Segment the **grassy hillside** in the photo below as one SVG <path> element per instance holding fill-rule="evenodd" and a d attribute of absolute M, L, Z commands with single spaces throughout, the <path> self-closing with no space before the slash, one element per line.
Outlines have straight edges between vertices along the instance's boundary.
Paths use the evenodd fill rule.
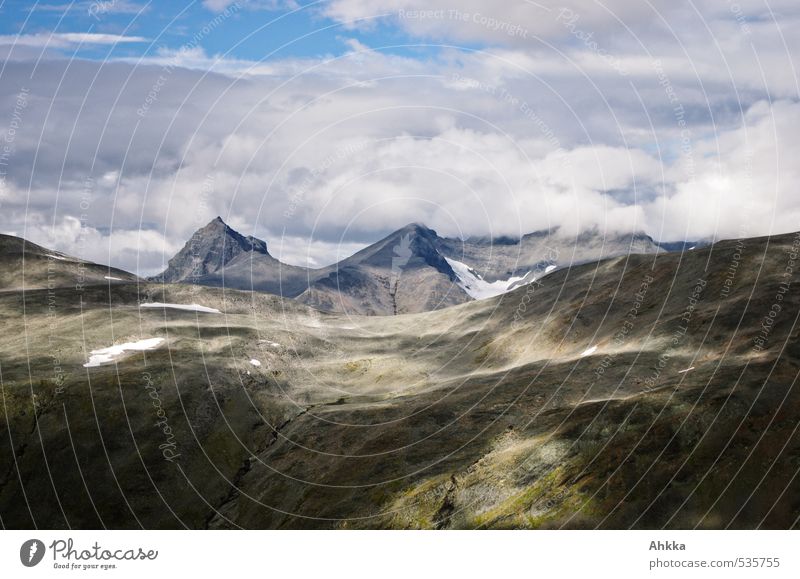
<path fill-rule="evenodd" d="M 800 238 L 791 236 L 725 242 L 687 253 L 622 257 L 562 270 L 503 296 L 427 313 L 386 317 L 354 317 L 326 314 L 274 296 L 191 286 L 124 283 L 0 293 L 0 311 L 6 331 L 0 338 L 3 411 L 0 415 L 0 511 L 4 527 L 251 528 L 524 528 L 797 527 L 800 514 L 797 374 L 799 369 L 797 267 L 792 257 Z M 156 337 L 165 339 L 157 349 L 123 355 L 116 364 L 85 368 L 91 350 Z M 219 314 L 138 306 L 143 302 L 196 304 L 220 310 Z"/>

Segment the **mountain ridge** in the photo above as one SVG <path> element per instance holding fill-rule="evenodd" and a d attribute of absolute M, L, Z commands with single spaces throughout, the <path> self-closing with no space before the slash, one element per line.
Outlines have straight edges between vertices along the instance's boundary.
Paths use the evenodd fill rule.
<path fill-rule="evenodd" d="M 434 310 L 501 293 L 561 268 L 630 253 L 654 254 L 668 250 L 643 232 L 603 235 L 597 230 L 589 230 L 571 238 L 560 235 L 557 229 L 532 232 L 516 238 L 508 236 L 474 236 L 463 239 L 440 237 L 436 231 L 419 222 L 410 223 L 334 264 L 318 268 L 288 265 L 272 256 L 263 240 L 239 234 L 218 217 L 197 230 L 180 252 L 169 261 L 167 268 L 151 281 L 175 282 L 267 292 L 291 298 L 325 311 L 370 315 L 392 315 Z"/>

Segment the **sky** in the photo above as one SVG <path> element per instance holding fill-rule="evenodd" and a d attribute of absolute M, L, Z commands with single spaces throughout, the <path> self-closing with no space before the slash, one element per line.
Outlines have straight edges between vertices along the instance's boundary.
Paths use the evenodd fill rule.
<path fill-rule="evenodd" d="M 795 55 L 800 54 L 800 4 L 793 0 L 642 0 L 504 0 L 325 0 L 318 2 L 270 0 L 0 2 L 0 230 L 65 252 L 146 275 L 156 273 L 197 229 L 218 215 L 240 232 L 266 239 L 271 253 L 290 263 L 322 267 L 411 222 L 422 222 L 446 236 L 515 236 L 547 229 L 568 237 L 593 228 L 607 233 L 642 231 L 661 241 L 748 237 L 800 230 L 800 196 L 797 192 L 800 148 L 800 104 Z"/>

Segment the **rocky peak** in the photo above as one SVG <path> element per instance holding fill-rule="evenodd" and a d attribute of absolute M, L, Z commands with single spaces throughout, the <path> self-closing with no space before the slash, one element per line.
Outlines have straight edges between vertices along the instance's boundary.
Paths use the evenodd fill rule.
<path fill-rule="evenodd" d="M 364 265 L 389 270 L 395 272 L 411 268 L 432 267 L 455 279 L 455 275 L 447 262 L 437 249 L 440 239 L 435 231 L 419 223 L 412 223 L 392 233 L 378 242 L 347 259 L 343 265 Z"/>
<path fill-rule="evenodd" d="M 218 272 L 233 259 L 244 253 L 252 252 L 269 256 L 266 242 L 251 236 L 243 236 L 229 226 L 218 216 L 205 226 L 197 230 L 182 249 L 170 260 L 167 269 L 157 278 L 166 282 L 175 282 L 189 280 Z"/>

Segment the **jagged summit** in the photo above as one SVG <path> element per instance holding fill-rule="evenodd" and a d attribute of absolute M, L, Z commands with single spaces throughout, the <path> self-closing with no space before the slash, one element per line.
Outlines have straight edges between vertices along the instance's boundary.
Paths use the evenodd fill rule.
<path fill-rule="evenodd" d="M 253 236 L 244 236 L 232 228 L 218 215 L 203 228 L 196 233 L 204 232 L 204 234 L 217 235 L 221 236 L 223 239 L 230 238 L 246 251 L 254 251 L 265 254 L 268 254 L 266 242 Z"/>
<path fill-rule="evenodd" d="M 227 265 L 242 254 L 253 253 L 269 257 L 266 242 L 251 236 L 243 236 L 225 223 L 218 215 L 206 225 L 195 232 L 186 244 L 169 262 L 168 267 L 157 279 L 166 282 L 194 281 L 219 272 Z"/>

